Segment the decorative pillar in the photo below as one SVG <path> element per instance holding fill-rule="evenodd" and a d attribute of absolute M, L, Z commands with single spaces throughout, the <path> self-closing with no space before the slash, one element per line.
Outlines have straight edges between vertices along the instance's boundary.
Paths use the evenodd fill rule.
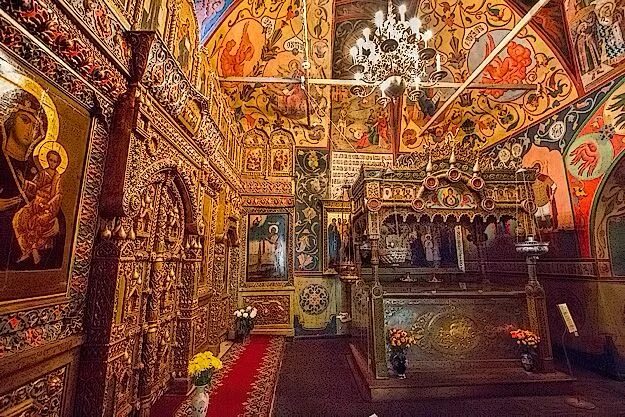
<path fill-rule="evenodd" d="M 370 355 L 373 359 L 372 369 L 376 378 L 388 378 L 388 370 L 386 362 L 386 345 L 384 319 L 383 289 L 379 279 L 379 235 L 370 235 L 371 251 L 371 261 L 373 281 L 371 288 L 370 306 L 371 310 L 370 321 L 370 326 L 372 338 L 371 343 L 371 347 L 372 351 Z"/>
<path fill-rule="evenodd" d="M 539 256 L 548 252 L 548 243 L 535 241 L 533 236 L 529 235 L 527 241 L 516 244 L 516 250 L 520 253 L 525 254 L 528 271 L 529 280 L 525 287 L 529 319 L 530 329 L 540 336 L 541 340 L 538 346 L 538 370 L 541 372 L 554 372 L 553 357 L 548 323 L 546 302 L 544 289 L 537 279 L 536 267 Z"/>
<path fill-rule="evenodd" d="M 206 319 L 198 316 L 198 280 L 200 273 L 202 254 L 201 238 L 197 235 L 188 235 L 186 241 L 182 263 L 182 269 L 181 280 L 178 286 L 178 304 L 179 308 L 176 329 L 176 339 L 174 353 L 174 378 L 170 393 L 181 394 L 187 394 L 192 387 L 191 380 L 188 375 L 188 364 L 194 353 L 195 339 L 195 326 L 197 321 Z"/>

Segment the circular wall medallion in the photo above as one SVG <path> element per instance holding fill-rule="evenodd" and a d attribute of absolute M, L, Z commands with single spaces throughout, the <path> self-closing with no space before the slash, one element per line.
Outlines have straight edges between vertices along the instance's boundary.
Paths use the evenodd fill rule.
<path fill-rule="evenodd" d="M 566 126 L 563 121 L 557 121 L 551 125 L 549 129 L 548 134 L 551 139 L 555 141 L 558 141 L 563 138 L 566 132 Z"/>
<path fill-rule="evenodd" d="M 438 184 L 438 180 L 436 177 L 432 176 L 427 176 L 423 181 L 423 186 L 429 190 L 434 190 L 437 188 Z"/>
<path fill-rule="evenodd" d="M 368 199 L 366 203 L 366 207 L 369 211 L 374 212 L 375 212 L 379 211 L 381 207 L 381 203 L 380 200 L 373 198 L 372 199 Z"/>
<path fill-rule="evenodd" d="M 484 186 L 484 180 L 480 177 L 476 176 L 470 179 L 470 186 L 475 190 L 481 190 Z"/>
<path fill-rule="evenodd" d="M 460 180 L 461 176 L 461 174 L 459 170 L 455 168 L 452 168 L 447 171 L 447 178 L 452 182 L 456 182 Z"/>
<path fill-rule="evenodd" d="M 491 211 L 495 208 L 495 202 L 494 200 L 490 198 L 486 198 L 481 203 L 484 210 Z"/>
<path fill-rule="evenodd" d="M 600 177 L 606 172 L 614 158 L 614 149 L 610 140 L 602 140 L 602 136 L 599 132 L 595 132 L 580 136 L 571 143 L 565 156 L 565 162 L 568 172 L 575 177 L 580 180 L 586 181 L 595 179 Z"/>
<path fill-rule="evenodd" d="M 520 143 L 516 143 L 511 146 L 511 154 L 514 158 L 518 158 L 522 156 L 523 151 L 523 147 Z"/>
<path fill-rule="evenodd" d="M 321 314 L 322 312 L 326 310 L 329 304 L 329 292 L 323 285 L 317 284 L 310 284 L 302 290 L 299 296 L 299 303 L 302 311 L 308 314 L 315 315 Z"/>
<path fill-rule="evenodd" d="M 425 207 L 425 203 L 422 199 L 418 198 L 411 201 L 413 202 L 411 203 L 414 210 L 418 211 L 422 211 Z"/>

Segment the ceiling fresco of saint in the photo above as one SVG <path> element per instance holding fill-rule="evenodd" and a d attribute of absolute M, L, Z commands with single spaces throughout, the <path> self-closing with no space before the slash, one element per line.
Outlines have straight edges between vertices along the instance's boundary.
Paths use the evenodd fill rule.
<path fill-rule="evenodd" d="M 511 136 L 579 97 L 579 83 L 572 73 L 575 61 L 567 47 L 553 47 L 565 43 L 564 18 L 560 2 L 555 2 L 540 13 L 485 69 L 475 82 L 494 84 L 532 83 L 540 85 L 537 91 L 505 90 L 467 90 L 433 123 L 429 132 L 421 132 L 424 125 L 454 90 L 438 88 L 429 89 L 417 103 L 404 99 L 395 106 L 380 107 L 376 102 L 377 92 L 366 98 L 355 97 L 345 86 L 309 86 L 309 101 L 306 92 L 296 84 L 264 84 L 222 83 L 245 129 L 260 128 L 267 130 L 283 127 L 294 132 L 297 146 L 329 147 L 333 150 L 377 153 L 410 152 L 420 149 L 430 140 L 453 136 L 459 144 L 484 147 Z M 301 66 L 304 56 L 303 31 L 300 0 L 277 3 L 267 0 L 247 0 L 227 6 L 216 27 L 207 32 L 200 15 L 201 36 L 206 38 L 204 49 L 209 62 L 222 77 L 299 77 L 305 73 Z M 512 7 L 501 1 L 470 0 L 466 1 L 451 0 L 438 2 L 423 0 L 407 2 L 409 17 L 416 12 L 425 26 L 434 32 L 434 46 L 441 55 L 442 66 L 448 71 L 446 81 L 463 82 L 532 6 L 521 2 Z M 372 15 L 379 9 L 386 10 L 386 3 L 378 1 L 347 1 L 311 0 L 308 4 L 308 24 L 310 43 L 311 78 L 353 79 L 349 50 L 366 26 L 372 26 Z"/>
<path fill-rule="evenodd" d="M 205 48 L 209 61 L 221 77 L 239 77 L 244 76 L 298 78 L 305 74 L 301 64 L 304 59 L 304 32 L 300 0 L 289 0 L 278 3 L 271 0 L 246 0 L 235 6 L 208 40 Z M 242 84 L 229 82 L 221 84 L 225 91 L 232 99 L 232 105 L 240 117 L 245 129 L 260 128 L 270 130 L 280 127 L 290 130 L 294 134 L 297 146 L 326 147 L 328 139 L 330 88 L 311 85 L 308 93 L 297 84 Z M 332 17 L 332 2 L 328 0 L 310 0 L 308 10 L 308 29 L 310 41 L 310 69 L 307 76 L 314 78 L 329 78 Z"/>

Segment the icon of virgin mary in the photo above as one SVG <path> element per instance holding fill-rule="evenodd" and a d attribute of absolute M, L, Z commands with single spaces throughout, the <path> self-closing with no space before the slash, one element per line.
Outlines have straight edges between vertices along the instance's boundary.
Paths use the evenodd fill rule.
<path fill-rule="evenodd" d="M 44 176 L 49 176 L 58 166 L 59 153 L 46 153 L 47 166 L 41 168 L 36 164 L 33 152 L 35 148 L 46 136 L 47 128 L 47 118 L 40 102 L 29 92 L 19 89 L 14 89 L 5 93 L 0 99 L 0 108 L 4 117 L 1 121 L 2 135 L 0 162 L 0 243 L 0 270 L 38 270 L 58 268 L 62 265 L 65 234 L 65 218 L 59 208 L 45 213 L 49 217 L 44 224 L 52 225 L 49 229 L 39 224 L 28 224 L 28 220 L 35 220 L 40 217 L 23 215 L 36 204 L 36 196 L 42 194 L 37 185 L 43 183 Z M 19 240 L 15 230 L 42 232 L 37 234 L 30 234 L 26 240 L 23 235 Z M 50 183 L 57 189 L 59 177 L 52 175 Z M 16 230 L 16 223 L 22 223 Z"/>

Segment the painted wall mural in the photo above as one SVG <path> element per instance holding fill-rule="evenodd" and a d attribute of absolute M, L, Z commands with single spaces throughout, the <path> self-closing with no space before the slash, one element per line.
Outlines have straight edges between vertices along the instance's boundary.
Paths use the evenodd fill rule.
<path fill-rule="evenodd" d="M 301 3 L 297 0 L 292 0 L 277 4 L 269 0 L 259 2 L 247 0 L 234 7 L 215 32 L 208 38 L 205 47 L 209 54 L 208 59 L 222 77 L 260 76 L 298 78 L 304 74 L 301 63 L 304 59 L 303 26 L 300 11 Z M 231 103 L 246 130 L 257 127 L 273 129 L 280 126 L 294 133 L 297 146 L 320 147 L 327 146 L 329 119 L 330 86 L 311 85 L 308 92 L 299 84 L 254 84 L 222 83 L 223 88 L 232 99 Z M 327 0 L 314 0 L 309 3 L 308 16 L 308 28 L 311 41 L 309 76 L 315 78 L 327 78 L 330 65 L 330 30 L 332 26 L 332 3 Z"/>
<path fill-rule="evenodd" d="M 542 238 L 551 241 L 551 250 L 547 256 L 590 257 L 589 214 L 595 192 L 607 167 L 602 166 L 606 159 L 608 166 L 614 157 L 603 156 L 602 152 L 609 152 L 618 138 L 613 139 L 617 131 L 611 127 L 623 121 L 618 116 L 620 90 L 624 89 L 622 77 L 607 83 L 591 94 L 567 106 L 559 112 L 513 137 L 488 148 L 483 152 L 482 159 L 483 165 L 495 168 L 531 168 L 540 165 L 540 172 L 536 186 L 542 188 L 540 197 L 544 208 L 537 213 L 537 223 Z M 598 138 L 612 137 L 607 142 Z M 606 105 L 612 109 L 605 113 Z"/>
<path fill-rule="evenodd" d="M 88 114 L 72 104 L 68 99 L 49 86 L 14 72 L 5 72 L 0 79 L 1 134 L 2 144 L 0 159 L 0 239 L 6 243 L 0 246 L 0 269 L 3 274 L 0 301 L 66 293 L 68 274 L 74 237 L 75 218 L 81 187 L 90 121 Z"/>
<path fill-rule="evenodd" d="M 565 152 L 565 158 L 568 180 L 571 186 L 573 204 L 576 222 L 577 233 L 582 254 L 591 256 L 591 231 L 590 218 L 593 204 L 597 190 L 607 172 L 615 159 L 625 147 L 625 121 L 622 116 L 625 106 L 625 85 L 621 84 L 601 105 L 597 107 L 593 115 L 577 133 Z"/>
<path fill-rule="evenodd" d="M 463 146 L 487 146 L 515 133 L 575 99 L 577 95 L 574 85 L 562 64 L 553 56 L 552 49 L 533 29 L 526 27 L 486 68 L 477 81 L 485 83 L 501 84 L 520 83 L 538 83 L 541 87 L 537 91 L 527 92 L 511 90 L 467 90 L 459 98 L 432 127 L 436 137 L 443 137 L 446 132 L 451 132 Z M 425 26 L 432 29 L 435 35 L 435 47 L 442 53 L 442 65 L 449 73 L 448 80 L 461 82 L 474 70 L 503 38 L 521 17 L 507 5 L 471 1 L 467 2 L 445 2 L 442 7 L 435 7 L 431 1 L 424 1 L 419 4 L 419 15 Z M 439 91 L 427 92 L 418 103 L 406 103 L 402 118 L 401 150 L 406 151 L 414 150 L 424 145 L 423 137 L 417 134 L 452 91 Z"/>
<path fill-rule="evenodd" d="M 570 200 L 564 163 L 561 155 L 558 151 L 533 145 L 523 157 L 523 166 L 536 169 L 538 173 L 533 189 L 538 210 L 535 215 L 538 228 L 543 232 L 574 228 L 573 213 Z"/>
<path fill-rule="evenodd" d="M 577 57 L 578 66 L 584 86 L 589 89 L 605 80 L 620 68 L 625 56 L 625 2 L 618 0 L 565 0 L 566 18 L 568 22 L 570 39 Z"/>
<path fill-rule="evenodd" d="M 620 158 L 606 179 L 601 191 L 597 196 L 595 210 L 593 215 L 594 225 L 594 234 L 595 250 L 598 258 L 604 259 L 609 258 L 613 276 L 625 276 L 625 164 L 625 160 Z"/>
<path fill-rule="evenodd" d="M 295 233 L 295 272 L 320 272 L 322 266 L 321 262 L 320 253 L 322 247 L 321 200 L 325 196 L 328 183 L 328 155 L 325 151 L 310 149 L 298 149 L 296 160 L 296 193 L 295 210 L 296 214 Z"/>

